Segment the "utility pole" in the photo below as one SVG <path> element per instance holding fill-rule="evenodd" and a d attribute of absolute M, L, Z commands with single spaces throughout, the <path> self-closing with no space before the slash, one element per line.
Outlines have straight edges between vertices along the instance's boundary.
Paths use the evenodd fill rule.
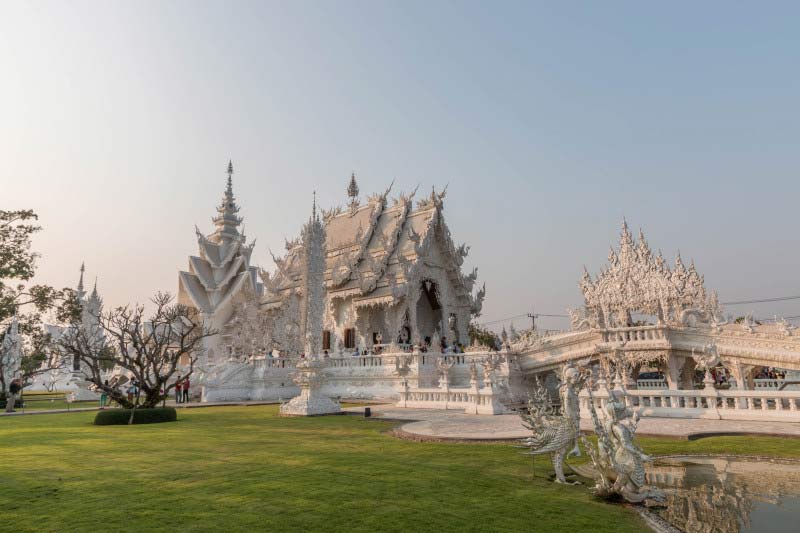
<path fill-rule="evenodd" d="M 535 331 L 536 329 L 536 319 L 538 315 L 535 314 L 532 309 L 532 312 L 527 314 L 528 317 L 531 318 L 532 322 L 532 331 Z"/>

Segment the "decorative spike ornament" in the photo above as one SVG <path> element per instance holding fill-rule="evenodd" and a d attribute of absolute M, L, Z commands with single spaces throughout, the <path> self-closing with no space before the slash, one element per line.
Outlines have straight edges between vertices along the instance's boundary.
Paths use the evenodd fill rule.
<path fill-rule="evenodd" d="M 351 175 L 350 181 L 347 190 L 348 196 L 350 199 L 350 207 L 354 210 L 359 204 L 359 199 L 358 201 L 359 193 L 359 188 L 356 181 L 356 177 L 354 171 Z"/>

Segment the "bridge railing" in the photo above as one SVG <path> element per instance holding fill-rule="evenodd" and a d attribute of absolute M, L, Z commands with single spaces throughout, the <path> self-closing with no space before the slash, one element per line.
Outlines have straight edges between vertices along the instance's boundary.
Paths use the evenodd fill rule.
<path fill-rule="evenodd" d="M 771 389 L 779 389 L 784 382 L 784 379 L 754 379 L 753 381 L 755 389 L 764 389 L 762 388 Z"/>
<path fill-rule="evenodd" d="M 652 325 L 650 326 L 640 326 L 621 328 L 611 328 L 602 331 L 603 339 L 605 343 L 628 342 L 662 340 L 667 339 L 667 326 Z"/>
<path fill-rule="evenodd" d="M 780 391 L 765 388 L 758 390 L 717 390 L 712 388 L 696 390 L 628 390 L 619 398 L 630 408 L 637 410 L 641 416 L 677 418 L 692 418 L 767 421 L 787 421 L 800 422 L 800 391 Z M 592 392 L 597 413 L 603 413 L 609 399 L 607 391 Z M 587 391 L 581 391 L 581 417 L 590 417 L 590 400 Z M 620 390 L 614 394 L 622 394 Z"/>

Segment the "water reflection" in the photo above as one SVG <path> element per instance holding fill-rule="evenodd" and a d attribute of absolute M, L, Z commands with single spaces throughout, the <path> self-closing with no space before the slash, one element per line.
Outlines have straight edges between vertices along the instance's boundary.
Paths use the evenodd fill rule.
<path fill-rule="evenodd" d="M 681 457 L 660 460 L 648 467 L 647 482 L 663 489 L 667 495 L 667 507 L 659 512 L 662 517 L 677 527 L 689 533 L 708 533 L 713 532 L 736 533 L 748 531 L 793 532 L 799 531 L 800 513 L 800 464 L 777 461 L 752 461 L 734 458 L 711 458 Z"/>

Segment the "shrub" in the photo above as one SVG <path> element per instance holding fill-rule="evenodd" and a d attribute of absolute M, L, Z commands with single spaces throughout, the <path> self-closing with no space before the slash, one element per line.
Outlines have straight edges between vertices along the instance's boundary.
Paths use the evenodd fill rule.
<path fill-rule="evenodd" d="M 1 396 L 0 397 L 0 410 L 4 410 L 6 408 L 7 404 L 7 398 L 3 395 Z M 15 401 L 15 408 L 22 408 L 23 406 L 23 401 L 21 398 L 17 397 Z"/>
<path fill-rule="evenodd" d="M 136 409 L 133 422 L 135 424 L 144 424 L 168 422 L 173 422 L 177 420 L 177 413 L 175 408 L 171 407 L 165 408 L 144 408 Z M 98 411 L 94 421 L 94 425 L 127 425 L 132 411 L 128 409 L 111 409 Z"/>

